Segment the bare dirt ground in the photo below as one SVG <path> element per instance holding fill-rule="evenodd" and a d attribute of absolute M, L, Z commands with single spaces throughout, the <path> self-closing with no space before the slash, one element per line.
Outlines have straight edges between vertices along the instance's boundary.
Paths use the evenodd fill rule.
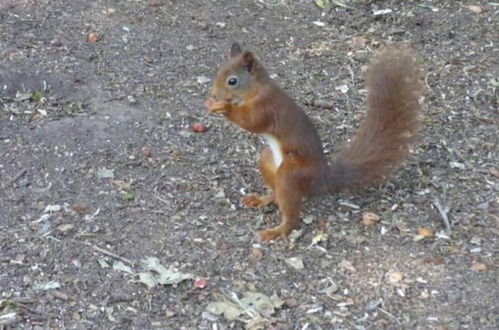
<path fill-rule="evenodd" d="M 164 0 L 102 1 L 0 0 L 0 328 L 87 329 L 241 329 L 498 329 L 498 175 L 499 5 L 489 1 L 270 1 L 168 1 Z M 244 193 L 264 190 L 256 165 L 261 142 L 220 117 L 208 115 L 202 105 L 215 72 L 235 39 L 254 50 L 279 82 L 311 116 L 331 157 L 352 135 L 364 111 L 363 68 L 380 46 L 396 42 L 408 42 L 416 49 L 426 73 L 425 119 L 421 137 L 406 165 L 380 188 L 309 200 L 304 211 L 300 236 L 289 242 L 259 244 L 255 232 L 275 224 L 279 216 L 273 207 L 263 211 L 242 208 L 240 200 Z M 173 267 L 190 278 L 165 285 L 143 282 L 166 269 L 145 272 L 142 259 L 154 256 L 165 268 Z M 263 293 L 264 307 L 241 300 L 246 292 Z M 369 227 L 361 223 L 362 212 L 379 214 L 381 222 Z M 192 133 L 191 124 L 201 122 L 209 128 L 205 133 Z M 86 42 L 89 32 L 97 32 L 100 38 L 96 43 Z M 448 217 L 452 231 L 447 232 L 442 218 Z M 374 11 L 389 9 L 393 12 L 375 15 Z"/>

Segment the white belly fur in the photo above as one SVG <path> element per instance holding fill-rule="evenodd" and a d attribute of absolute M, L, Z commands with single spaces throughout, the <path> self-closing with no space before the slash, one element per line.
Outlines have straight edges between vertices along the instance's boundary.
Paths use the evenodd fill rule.
<path fill-rule="evenodd" d="M 270 148 L 273 156 L 274 164 L 277 168 L 280 166 L 283 160 L 283 154 L 280 145 L 278 141 L 274 136 L 268 134 L 264 134 L 261 136 L 263 136 Z"/>

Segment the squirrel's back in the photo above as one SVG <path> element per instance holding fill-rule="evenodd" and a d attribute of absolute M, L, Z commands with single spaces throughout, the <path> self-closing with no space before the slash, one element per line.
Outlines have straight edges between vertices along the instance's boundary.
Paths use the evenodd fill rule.
<path fill-rule="evenodd" d="M 338 154 L 328 171 L 329 190 L 336 191 L 346 188 L 357 187 L 380 183 L 387 176 L 401 165 L 408 155 L 410 146 L 417 136 L 420 125 L 421 108 L 419 101 L 422 91 L 419 68 L 411 51 L 405 48 L 387 48 L 378 55 L 371 63 L 368 69 L 366 78 L 367 92 L 367 113 L 351 143 Z"/>

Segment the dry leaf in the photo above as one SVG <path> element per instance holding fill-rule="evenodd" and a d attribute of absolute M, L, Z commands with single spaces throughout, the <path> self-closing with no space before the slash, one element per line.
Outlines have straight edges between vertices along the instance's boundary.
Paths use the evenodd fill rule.
<path fill-rule="evenodd" d="M 497 178 L 499 178 L 499 170 L 495 168 L 490 168 L 489 171 L 491 174 Z"/>
<path fill-rule="evenodd" d="M 487 266 L 485 264 L 481 263 L 475 263 L 471 266 L 471 270 L 477 272 L 485 271 L 487 270 Z"/>
<path fill-rule="evenodd" d="M 403 222 L 399 221 L 400 222 L 396 222 L 395 225 L 399 231 L 403 233 L 412 232 L 412 230 L 408 225 Z"/>
<path fill-rule="evenodd" d="M 353 48 L 357 49 L 361 49 L 365 47 L 366 43 L 366 38 L 362 36 L 356 36 L 358 37 L 353 37 L 351 43 Z"/>
<path fill-rule="evenodd" d="M 427 228 L 420 228 L 419 230 L 418 228 L 417 234 L 420 235 L 424 236 L 425 237 L 431 237 L 433 235 L 433 231 L 431 229 Z"/>
<path fill-rule="evenodd" d="M 57 230 L 63 233 L 67 232 L 74 228 L 74 225 L 72 224 L 62 224 L 57 226 Z"/>
<path fill-rule="evenodd" d="M 427 228 L 421 228 L 417 230 L 417 235 L 414 236 L 413 240 L 416 242 L 420 241 L 426 238 L 433 236 L 433 232 L 431 229 Z"/>
<path fill-rule="evenodd" d="M 115 14 L 115 9 L 113 8 L 108 8 L 102 12 L 107 15 L 108 15 L 108 16 L 113 14 L 114 12 Z"/>
<path fill-rule="evenodd" d="M 288 265 L 297 270 L 301 270 L 305 268 L 304 267 L 303 261 L 301 257 L 290 257 L 292 258 L 287 258 L 285 261 Z"/>
<path fill-rule="evenodd" d="M 114 177 L 114 169 L 99 168 L 96 173 L 97 177 L 102 178 L 109 178 L 113 179 Z"/>
<path fill-rule="evenodd" d="M 404 274 L 402 272 L 396 271 L 389 271 L 386 275 L 387 278 L 389 282 L 393 284 L 399 282 L 403 279 Z"/>
<path fill-rule="evenodd" d="M 133 180 L 128 181 L 128 182 L 121 180 L 112 180 L 111 182 L 117 187 L 119 191 L 127 191 L 130 189 L 133 182 Z"/>
<path fill-rule="evenodd" d="M 322 0 L 315 0 L 315 3 L 317 7 L 321 9 L 325 9 L 325 2 Z"/>
<path fill-rule="evenodd" d="M 340 267 L 350 271 L 352 272 L 356 272 L 357 271 L 354 267 L 352 262 L 345 259 L 343 259 L 340 263 Z"/>
<path fill-rule="evenodd" d="M 482 13 L 483 11 L 482 7 L 481 7 L 477 5 L 469 5 L 468 8 L 475 13 L 478 14 Z"/>
<path fill-rule="evenodd" d="M 324 241 L 327 241 L 328 237 L 328 235 L 326 232 L 320 231 L 313 237 L 312 242 L 310 246 L 312 246 Z"/>
<path fill-rule="evenodd" d="M 221 296 L 219 301 L 213 302 L 207 305 L 206 310 L 211 313 L 217 315 L 222 315 L 229 321 L 238 320 L 243 315 L 252 315 L 254 319 L 259 317 L 269 317 L 284 304 L 284 301 L 275 296 L 269 297 L 264 294 L 257 292 L 247 292 L 243 294 L 243 298 L 239 299 L 235 293 L 230 298 Z"/>
<path fill-rule="evenodd" d="M 361 222 L 364 226 L 369 227 L 371 227 L 375 225 L 380 221 L 380 217 L 374 213 L 370 212 L 363 212 L 362 214 L 362 218 Z"/>

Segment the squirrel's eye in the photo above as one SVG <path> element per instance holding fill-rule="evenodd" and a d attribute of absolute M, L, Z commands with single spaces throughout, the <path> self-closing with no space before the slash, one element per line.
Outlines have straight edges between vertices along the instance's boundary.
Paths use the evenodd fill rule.
<path fill-rule="evenodd" d="M 232 76 L 227 79 L 227 85 L 233 87 L 237 86 L 238 82 L 238 78 L 234 76 Z"/>

